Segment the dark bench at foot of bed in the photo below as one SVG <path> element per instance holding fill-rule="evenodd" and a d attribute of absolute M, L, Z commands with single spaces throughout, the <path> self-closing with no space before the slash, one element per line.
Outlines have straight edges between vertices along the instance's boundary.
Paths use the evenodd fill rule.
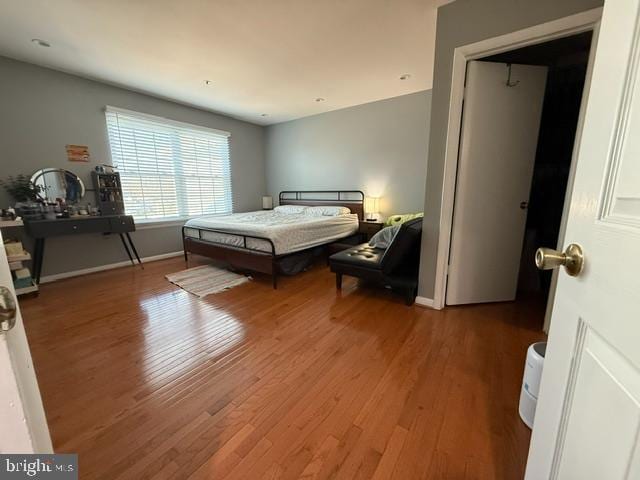
<path fill-rule="evenodd" d="M 329 259 L 330 270 L 336 274 L 336 287 L 340 290 L 342 282 L 342 275 L 349 275 L 390 287 L 394 290 L 401 292 L 404 296 L 406 304 L 410 305 L 414 303 L 417 292 L 420 246 L 422 227 L 422 217 L 403 223 L 391 244 L 386 250 L 371 247 L 366 243 L 333 254 Z"/>

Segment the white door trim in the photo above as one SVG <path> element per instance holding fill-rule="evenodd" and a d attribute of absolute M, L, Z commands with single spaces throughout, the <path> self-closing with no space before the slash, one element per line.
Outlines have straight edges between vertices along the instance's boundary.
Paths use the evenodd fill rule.
<path fill-rule="evenodd" d="M 415 304 L 422 307 L 433 308 L 434 308 L 434 306 L 433 299 L 427 298 L 428 297 L 417 296 L 415 299 Z"/>
<path fill-rule="evenodd" d="M 445 305 L 447 265 L 449 256 L 455 192 L 457 167 L 466 67 L 468 61 L 539 43 L 596 29 L 602 15 L 602 8 L 597 8 L 500 36 L 459 47 L 454 50 L 450 100 L 445 156 L 442 198 L 441 202 L 440 219 L 433 307 L 441 310 Z M 580 124 L 576 136 L 580 134 Z M 583 95 L 583 102 L 587 96 Z"/>
<path fill-rule="evenodd" d="M 589 55 L 584 86 L 578 119 L 570 168 L 566 190 L 565 194 L 564 205 L 559 231 L 558 240 L 555 246 L 556 249 L 562 250 L 565 243 L 565 232 L 568 219 L 569 203 L 572 195 L 577 161 L 586 111 L 586 102 L 590 89 L 593 68 L 600 25 L 599 20 L 593 29 L 592 46 Z M 552 274 L 549 295 L 547 299 L 543 329 L 544 333 L 549 333 L 551 317 L 553 308 L 558 278 L 560 271 L 559 269 L 555 269 Z"/>
<path fill-rule="evenodd" d="M 15 323 L 9 331 L 0 334 L 0 453 L 52 453 L 53 449 L 36 375 L 18 302 L 16 301 Z M 4 248 L 0 248 L 0 285 L 8 288 L 10 296 L 15 297 L 15 292 Z M 2 243 L 2 232 L 0 232 L 0 243 Z"/>

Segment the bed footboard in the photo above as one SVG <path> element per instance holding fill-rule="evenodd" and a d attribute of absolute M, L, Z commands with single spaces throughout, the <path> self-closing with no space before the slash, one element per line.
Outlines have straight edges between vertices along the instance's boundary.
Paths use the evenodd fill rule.
<path fill-rule="evenodd" d="M 213 259 L 222 261 L 235 268 L 249 270 L 267 274 L 272 276 L 273 289 L 277 289 L 277 284 L 278 266 L 276 261 L 275 248 L 270 239 L 241 235 L 237 236 L 244 237 L 243 246 L 235 246 L 208 241 L 194 238 L 185 235 L 185 228 L 183 228 L 183 245 L 185 261 L 188 261 L 188 253 L 192 253 L 208 257 Z M 247 238 L 254 238 L 267 241 L 271 244 L 272 252 L 266 252 L 254 250 L 247 248 Z"/>

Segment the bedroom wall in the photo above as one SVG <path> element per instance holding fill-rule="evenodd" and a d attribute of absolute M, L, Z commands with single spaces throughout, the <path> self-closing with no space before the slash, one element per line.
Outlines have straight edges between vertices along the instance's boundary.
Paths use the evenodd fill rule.
<path fill-rule="evenodd" d="M 584 11 L 603 6 L 603 0 L 539 0 L 534 2 L 526 0 L 457 0 L 438 9 L 433 91 L 430 125 L 430 135 L 424 204 L 425 218 L 423 226 L 419 295 L 428 298 L 433 298 L 434 289 L 439 230 L 441 200 L 444 171 L 444 162 L 454 49 L 461 46 L 512 32 Z"/>
<path fill-rule="evenodd" d="M 97 164 L 110 162 L 104 111 L 106 104 L 231 132 L 232 186 L 235 205 L 238 211 L 252 210 L 261 207 L 261 197 L 265 191 L 264 150 L 264 127 L 90 80 L 6 58 L 0 56 L 0 178 L 18 174 L 30 174 L 43 167 L 62 167 L 77 173 L 84 180 L 86 188 L 93 188 L 89 174 Z M 117 236 L 81 235 L 47 239 L 43 276 L 95 267 L 128 260 Z M 152 228 L 142 227 L 132 235 L 140 254 L 144 257 L 179 251 L 182 247 L 179 225 Z M 65 144 L 88 145 L 92 161 L 86 164 L 67 161 Z M 10 201 L 4 190 L 0 187 L 0 206 L 5 208 Z M 86 200 L 94 204 L 93 192 L 87 192 Z"/>
<path fill-rule="evenodd" d="M 422 211 L 424 198 L 431 90 L 415 93 L 338 110 L 270 126 L 266 130 L 266 164 L 267 188 L 276 203 L 278 192 L 284 190 L 361 189 L 367 196 L 382 196 L 380 207 L 382 215 Z"/>

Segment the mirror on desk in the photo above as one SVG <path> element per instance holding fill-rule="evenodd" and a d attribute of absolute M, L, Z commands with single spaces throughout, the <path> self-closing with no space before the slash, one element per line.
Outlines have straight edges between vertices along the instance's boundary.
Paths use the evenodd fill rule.
<path fill-rule="evenodd" d="M 58 168 L 45 168 L 37 171 L 32 175 L 31 180 L 35 185 L 41 187 L 38 195 L 40 199 L 48 203 L 55 203 L 57 199 L 64 199 L 66 203 L 75 203 L 82 199 L 85 193 L 85 187 L 81 179 L 74 173 L 64 169 Z"/>

